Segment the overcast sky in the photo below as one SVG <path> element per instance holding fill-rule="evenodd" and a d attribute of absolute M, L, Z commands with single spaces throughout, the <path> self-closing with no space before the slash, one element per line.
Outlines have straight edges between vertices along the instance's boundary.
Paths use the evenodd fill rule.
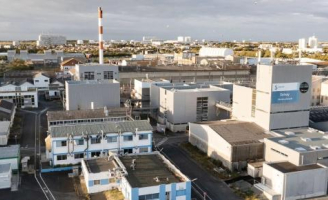
<path fill-rule="evenodd" d="M 201 39 L 225 41 L 238 40 L 269 41 L 296 41 L 300 38 L 310 36 L 314 34 L 322 41 L 328 41 L 328 0 L 323 0 L 1 0 L 0 13 L 0 40 L 36 40 L 40 32 L 64 35 L 69 39 L 97 39 L 98 33 L 97 7 L 102 6 L 104 13 L 104 40 L 112 39 L 141 40 L 142 36 L 156 36 L 162 39 L 174 39 L 179 35 L 190 36 L 194 39 Z"/>

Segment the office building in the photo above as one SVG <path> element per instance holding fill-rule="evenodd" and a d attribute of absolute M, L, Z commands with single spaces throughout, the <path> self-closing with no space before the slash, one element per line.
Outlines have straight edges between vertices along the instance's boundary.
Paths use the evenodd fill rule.
<path fill-rule="evenodd" d="M 109 108 L 114 107 L 120 107 L 120 84 L 115 80 L 87 80 L 83 81 L 66 81 L 65 86 L 65 104 L 66 110 L 76 110 L 91 109 L 104 108 L 105 106 Z"/>
<path fill-rule="evenodd" d="M 38 106 L 38 93 L 36 88 L 34 88 L 33 84 L 32 84 L 28 82 L 24 81 L 20 83 L 13 83 L 15 82 L 5 84 L 0 86 L 0 99 L 6 100 L 14 103 L 16 107 L 23 108 L 37 108 Z"/>
<path fill-rule="evenodd" d="M 83 158 L 103 157 L 107 157 L 109 150 L 120 154 L 133 153 L 137 153 L 152 152 L 152 126 L 146 121 L 140 120 L 142 121 L 129 121 L 107 122 L 76 124 L 61 126 L 50 126 L 48 131 L 49 135 L 45 140 L 46 142 L 46 156 L 49 162 L 50 161 L 52 166 L 75 164 L 80 163 Z"/>
<path fill-rule="evenodd" d="M 309 36 L 308 42 L 308 46 L 311 48 L 318 48 L 319 47 L 318 44 L 318 39 L 314 36 L 310 37 Z"/>
<path fill-rule="evenodd" d="M 92 193 L 119 188 L 127 200 L 144 200 L 148 199 L 169 200 L 191 200 L 191 181 L 183 174 L 168 160 L 158 152 L 152 152 L 154 153 L 133 154 L 117 157 L 116 155 L 112 155 L 107 159 L 86 159 L 82 161 L 82 169 L 88 193 Z"/>
<path fill-rule="evenodd" d="M 119 81 L 119 75 L 118 66 L 115 66 L 103 64 L 87 63 L 89 64 L 77 64 L 75 68 L 75 71 L 74 80 L 78 81 L 91 80 L 108 80 L 113 79 Z"/>
<path fill-rule="evenodd" d="M 159 108 L 158 120 L 161 124 L 165 124 L 167 128 L 174 132 L 185 131 L 189 122 L 194 122 L 209 121 L 230 118 L 229 112 L 220 109 L 215 106 L 219 102 L 231 103 L 231 90 L 223 88 L 226 86 L 232 86 L 232 84 L 204 83 L 180 83 L 178 84 L 168 83 L 166 84 L 151 84 L 151 107 Z"/>
<path fill-rule="evenodd" d="M 300 40 L 299 38 L 299 45 L 298 46 L 299 50 L 303 50 L 307 48 L 307 43 L 305 38 L 301 38 Z"/>
<path fill-rule="evenodd" d="M 50 35 L 40 34 L 38 39 L 37 42 L 37 46 L 53 46 L 62 45 L 66 45 L 66 38 L 65 36 L 55 35 Z"/>
<path fill-rule="evenodd" d="M 216 160 L 220 160 L 225 167 L 232 171 L 238 171 L 246 168 L 248 161 L 252 161 L 254 162 L 264 160 L 264 146 L 263 139 L 271 137 L 271 135 L 266 133 L 265 130 L 254 123 L 248 122 L 230 120 L 226 121 L 221 121 L 205 122 L 193 123 L 189 123 L 189 142 L 204 152 L 210 157 Z"/>

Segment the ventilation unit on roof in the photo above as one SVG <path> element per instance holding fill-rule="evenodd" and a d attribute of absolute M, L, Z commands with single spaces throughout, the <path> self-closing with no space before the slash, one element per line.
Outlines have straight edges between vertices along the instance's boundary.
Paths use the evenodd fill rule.
<path fill-rule="evenodd" d="M 305 138 L 301 137 L 301 140 L 305 142 L 309 142 L 312 141 L 311 138 Z"/>
<path fill-rule="evenodd" d="M 286 131 L 285 134 L 291 136 L 291 135 L 295 135 L 295 133 L 290 131 Z"/>
<path fill-rule="evenodd" d="M 311 144 L 310 148 L 314 150 L 318 150 L 322 148 L 319 146 L 312 146 Z"/>
<path fill-rule="evenodd" d="M 311 133 L 315 131 L 314 129 L 310 128 L 309 127 L 308 132 L 312 132 Z"/>
<path fill-rule="evenodd" d="M 296 148 L 295 149 L 295 150 L 301 152 L 306 151 L 306 149 L 302 147 L 298 147 Z"/>
<path fill-rule="evenodd" d="M 328 144 L 322 144 L 323 147 L 328 148 Z"/>
<path fill-rule="evenodd" d="M 325 139 L 328 139 L 328 135 L 325 135 L 321 138 Z"/>
<path fill-rule="evenodd" d="M 285 140 L 279 140 L 278 142 L 281 144 L 288 144 L 289 142 Z"/>

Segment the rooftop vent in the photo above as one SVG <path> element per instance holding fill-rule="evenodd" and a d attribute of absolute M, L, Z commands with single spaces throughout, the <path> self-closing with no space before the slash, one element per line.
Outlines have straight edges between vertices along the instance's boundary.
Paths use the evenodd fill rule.
<path fill-rule="evenodd" d="M 159 177 L 156 177 L 154 178 L 155 182 L 160 182 Z"/>
<path fill-rule="evenodd" d="M 318 150 L 322 148 L 319 146 L 312 146 L 311 144 L 310 148 L 314 150 Z"/>
<path fill-rule="evenodd" d="M 309 142 L 312 141 L 311 138 L 307 138 L 301 137 L 301 140 L 305 142 Z"/>
<path fill-rule="evenodd" d="M 290 131 L 286 131 L 285 134 L 290 136 L 295 135 L 295 133 Z"/>
<path fill-rule="evenodd" d="M 288 144 L 289 142 L 285 140 L 279 140 L 278 142 L 281 144 Z"/>
<path fill-rule="evenodd" d="M 325 135 L 321 138 L 325 139 L 328 139 L 328 135 Z"/>
<path fill-rule="evenodd" d="M 295 149 L 295 150 L 301 152 L 306 151 L 306 149 L 302 147 L 298 147 L 296 148 Z"/>
<path fill-rule="evenodd" d="M 328 144 L 322 144 L 323 147 L 328 148 Z"/>

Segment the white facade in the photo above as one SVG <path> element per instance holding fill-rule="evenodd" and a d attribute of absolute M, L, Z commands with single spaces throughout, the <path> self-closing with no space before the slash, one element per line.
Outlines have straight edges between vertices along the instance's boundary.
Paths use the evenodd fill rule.
<path fill-rule="evenodd" d="M 79 45 L 83 45 L 84 43 L 84 41 L 82 40 L 77 40 L 77 44 Z"/>
<path fill-rule="evenodd" d="M 41 73 L 39 73 L 35 75 L 33 79 L 34 85 L 37 88 L 41 89 L 48 88 L 50 83 L 50 78 L 46 76 Z"/>
<path fill-rule="evenodd" d="M 305 38 L 301 38 L 300 40 L 299 38 L 299 47 L 298 45 L 299 50 L 303 50 L 307 48 L 307 43 Z"/>
<path fill-rule="evenodd" d="M 113 79 L 119 81 L 119 75 L 118 66 L 109 65 L 103 64 L 90 63 L 88 64 L 77 64 L 75 67 L 75 71 L 74 80 L 80 81 L 87 80 L 109 80 Z"/>
<path fill-rule="evenodd" d="M 297 167 L 287 162 L 282 162 L 278 163 L 264 163 L 263 168 L 263 176 L 262 180 L 264 185 L 270 189 L 275 193 L 280 195 L 279 199 L 284 200 L 293 200 L 309 198 L 317 197 L 322 196 L 327 194 L 328 169 L 321 165 L 313 165 L 301 167 Z"/>
<path fill-rule="evenodd" d="M 120 83 L 114 80 L 104 80 L 102 81 L 89 80 L 85 81 L 66 81 L 65 86 L 65 92 L 66 96 L 65 103 L 66 110 L 94 109 L 108 107 L 108 108 L 115 107 L 120 107 Z"/>
<path fill-rule="evenodd" d="M 11 165 L 9 164 L 0 164 L 0 189 L 12 188 L 11 187 L 11 180 L 12 174 Z"/>
<path fill-rule="evenodd" d="M 10 128 L 11 122 L 9 121 L 0 121 L 0 145 L 7 145 L 8 139 L 10 132 Z"/>
<path fill-rule="evenodd" d="M 224 48 L 218 48 L 206 47 L 202 47 L 199 52 L 199 56 L 202 57 L 225 57 L 229 55 L 234 55 L 234 53 L 232 49 Z"/>
<path fill-rule="evenodd" d="M 318 39 L 314 36 L 310 37 L 309 36 L 308 42 L 308 46 L 311 48 L 318 48 L 319 47 L 318 44 Z"/>
<path fill-rule="evenodd" d="M 72 125 L 61 127 L 52 126 L 50 129 L 50 135 L 46 138 L 47 148 L 46 154 L 48 160 L 51 160 L 53 165 L 64 165 L 80 163 L 83 158 L 103 157 L 107 157 L 109 151 L 124 153 L 131 153 L 152 152 L 152 128 L 148 122 L 149 121 L 136 121 L 134 122 L 109 122 L 98 124 L 88 124 Z M 115 127 L 120 127 L 128 124 L 134 128 L 134 131 L 125 131 Z M 138 124 L 142 123 L 142 127 L 146 127 L 147 130 L 142 130 Z M 67 130 L 70 134 L 62 134 Z M 97 130 L 97 132 L 90 132 L 90 130 Z M 107 126 L 107 130 L 103 128 Z M 104 132 L 102 134 L 98 131 Z"/>
<path fill-rule="evenodd" d="M 0 99 L 4 99 L 13 102 L 17 107 L 26 108 L 32 107 L 33 108 L 37 108 L 38 106 L 38 93 L 37 89 L 35 89 L 33 85 L 27 82 L 26 82 L 21 85 L 17 86 L 17 85 L 10 84 L 4 85 L 0 87 Z"/>
<path fill-rule="evenodd" d="M 58 35 L 46 35 L 42 34 L 40 35 L 39 36 L 39 37 L 37 41 L 37 46 L 45 46 L 62 45 L 66 45 L 66 37 Z"/>

